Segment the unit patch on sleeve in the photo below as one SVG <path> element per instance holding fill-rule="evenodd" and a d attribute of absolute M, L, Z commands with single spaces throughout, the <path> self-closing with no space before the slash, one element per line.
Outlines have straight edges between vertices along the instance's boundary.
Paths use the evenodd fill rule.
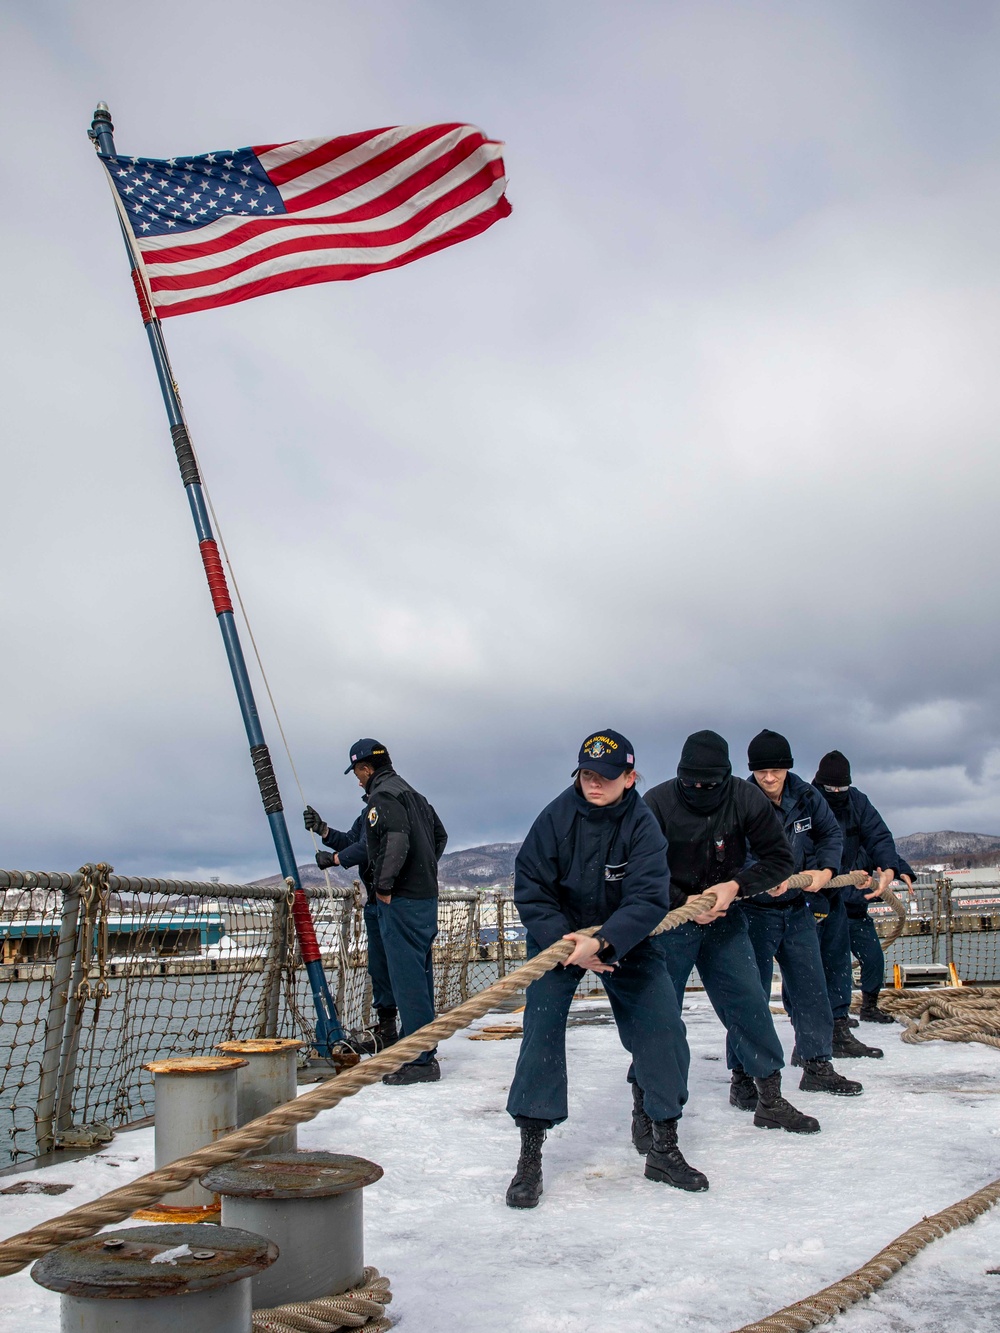
<path fill-rule="evenodd" d="M 372 806 L 369 810 L 367 815 L 367 819 L 369 826 L 374 827 L 378 820 L 378 812 L 376 807 Z"/>

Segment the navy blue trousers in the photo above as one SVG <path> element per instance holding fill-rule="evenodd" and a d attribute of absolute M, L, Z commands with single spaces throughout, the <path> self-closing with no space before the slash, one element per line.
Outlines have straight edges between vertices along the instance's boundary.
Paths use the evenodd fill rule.
<path fill-rule="evenodd" d="M 437 933 L 437 900 L 394 897 L 389 904 L 378 902 L 377 907 L 380 938 L 385 954 L 392 991 L 399 1012 L 401 1035 L 409 1035 L 432 1021 L 435 1015 L 432 945 Z M 429 1062 L 436 1052 L 434 1047 L 423 1053 L 411 1063 L 420 1064 Z"/>
<path fill-rule="evenodd" d="M 784 909 L 757 907 L 748 903 L 740 907 L 747 919 L 748 931 L 765 993 L 770 995 L 774 960 L 779 962 L 783 986 L 783 998 L 795 1032 L 797 1052 L 804 1059 L 830 1059 L 832 1055 L 833 1015 L 829 999 L 815 919 L 811 910 L 803 903 Z M 733 1067 L 733 1052 L 728 1048 L 730 1067 Z"/>
<path fill-rule="evenodd" d="M 859 919 L 849 919 L 849 934 L 851 951 L 861 964 L 861 991 L 870 993 L 880 991 L 883 986 L 885 969 L 884 955 L 874 923 L 868 915 Z"/>
<path fill-rule="evenodd" d="M 388 963 L 379 925 L 379 906 L 377 902 L 370 904 L 366 903 L 363 912 L 368 944 L 367 951 L 367 970 L 371 981 L 373 1001 L 376 1009 L 384 1009 L 397 1008 L 393 992 Z"/>
<path fill-rule="evenodd" d="M 823 894 L 806 895 L 817 911 L 826 909 L 827 914 L 821 919 L 817 918 L 817 927 L 828 994 L 834 1019 L 846 1018 L 849 1014 L 852 992 L 852 970 L 850 936 L 846 911 L 841 895 L 835 892 L 828 900 Z"/>
<path fill-rule="evenodd" d="M 688 1047 L 675 992 L 660 954 L 647 939 L 628 952 L 612 973 L 600 973 L 623 1045 L 632 1055 L 647 1114 L 656 1121 L 678 1118 L 687 1099 Z M 524 1034 L 507 1103 L 509 1115 L 558 1124 L 567 1118 L 566 1022 L 572 999 L 585 970 L 559 966 L 544 975 L 527 989 L 524 1017 Z M 529 959 L 540 951 L 529 936 L 527 952 Z"/>
<path fill-rule="evenodd" d="M 691 971 L 696 966 L 714 1010 L 728 1032 L 727 1054 L 731 1068 L 739 1067 L 755 1078 L 764 1078 L 784 1066 L 783 1052 L 769 1008 L 769 996 L 763 989 L 757 962 L 749 937 L 745 914 L 733 905 L 725 916 L 704 927 L 692 922 L 654 937 L 652 942 L 664 958 L 675 987 L 678 1006 L 683 1003 L 684 990 Z"/>

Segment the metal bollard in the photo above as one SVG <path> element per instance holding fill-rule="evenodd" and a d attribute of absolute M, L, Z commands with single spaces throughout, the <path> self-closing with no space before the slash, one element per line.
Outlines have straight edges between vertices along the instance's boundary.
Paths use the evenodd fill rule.
<path fill-rule="evenodd" d="M 237 1074 L 237 1121 L 240 1126 L 295 1098 L 297 1094 L 296 1056 L 303 1043 L 295 1039 L 263 1038 L 253 1040 L 221 1042 L 215 1048 L 225 1054 L 244 1058 L 247 1065 Z M 294 1153 L 297 1148 L 297 1130 L 293 1127 L 290 1131 L 274 1138 L 264 1151 L 270 1154 Z"/>
<path fill-rule="evenodd" d="M 382 1167 L 358 1157 L 319 1151 L 238 1160 L 212 1170 L 204 1178 L 205 1186 L 221 1195 L 223 1227 L 244 1227 L 276 1243 L 281 1256 L 272 1269 L 253 1278 L 253 1306 L 257 1309 L 338 1294 L 360 1284 L 364 1270 L 363 1215 L 362 1189 L 383 1177 Z"/>
<path fill-rule="evenodd" d="M 243 1059 L 221 1056 L 197 1056 L 154 1061 L 142 1066 L 155 1075 L 155 1167 L 160 1168 L 207 1145 L 237 1127 L 237 1071 L 248 1063 Z M 142 1221 L 179 1223 L 218 1222 L 220 1215 L 220 1201 L 195 1180 L 181 1190 L 170 1194 L 171 1203 L 137 1211 L 132 1215 Z"/>
<path fill-rule="evenodd" d="M 277 1259 L 277 1246 L 264 1238 L 240 1230 L 195 1224 L 129 1228 L 75 1241 L 50 1252 L 32 1266 L 31 1278 L 43 1288 L 61 1293 L 60 1330 L 65 1333 L 172 1333 L 182 1326 L 185 1333 L 250 1333 L 252 1326 L 252 1279 Z"/>

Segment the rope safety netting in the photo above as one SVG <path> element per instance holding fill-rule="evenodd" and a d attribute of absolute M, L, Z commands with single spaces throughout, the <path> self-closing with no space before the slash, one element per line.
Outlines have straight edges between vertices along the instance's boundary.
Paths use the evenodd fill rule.
<path fill-rule="evenodd" d="M 89 1236 L 176 1191 L 215 1168 L 268 1145 L 272 1138 L 317 1117 L 483 1016 L 500 1001 L 526 987 L 566 959 L 575 946 L 561 939 L 520 967 L 396 1044 L 203 1148 L 62 1215 L 39 1224 L 0 1243 L 0 1277 L 14 1273 L 63 1243 Z M 909 1228 L 858 1270 L 820 1292 L 740 1329 L 736 1333 L 801 1333 L 821 1325 L 878 1288 L 931 1241 L 979 1217 L 1000 1199 L 999 1179 L 965 1199 Z M 255 1333 L 285 1333 L 290 1330 L 321 1333 L 345 1327 L 364 1327 L 380 1333 L 389 1327 L 384 1308 L 391 1299 L 388 1280 L 366 1268 L 362 1287 L 335 1297 L 254 1312 Z M 964 1041 L 986 1039 L 1000 1048 L 1000 1004 L 971 987 L 959 1002 L 952 990 L 944 1000 L 937 996 L 899 997 L 889 992 L 887 1007 L 904 1017 L 908 1003 L 922 1006 L 902 1039 L 916 1042 L 939 1037 Z M 708 893 L 695 896 L 667 915 L 652 934 L 677 928 L 714 907 L 715 895 Z M 882 896 L 898 919 L 882 944 L 885 948 L 901 933 L 907 913 L 890 889 Z M 945 1025 L 932 1035 L 915 1035 L 928 1013 Z M 868 876 L 857 872 L 834 879 L 832 886 L 863 883 Z M 983 1034 L 981 1026 L 989 1010 L 997 1017 L 997 1034 Z M 809 887 L 808 874 L 789 878 L 789 888 Z M 969 1035 L 968 1022 L 980 1024 L 980 1035 Z M 597 934 L 599 926 L 580 933 Z"/>

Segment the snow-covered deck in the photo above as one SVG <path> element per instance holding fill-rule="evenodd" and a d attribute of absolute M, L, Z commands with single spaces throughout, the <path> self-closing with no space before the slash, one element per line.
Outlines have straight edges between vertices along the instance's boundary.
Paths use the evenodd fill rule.
<path fill-rule="evenodd" d="M 787 1071 L 790 1098 L 822 1120 L 822 1134 L 806 1138 L 754 1129 L 751 1117 L 728 1107 L 722 1031 L 705 999 L 696 997 L 684 1008 L 692 1050 L 691 1099 L 680 1130 L 683 1151 L 712 1181 L 709 1193 L 693 1196 L 647 1181 L 628 1137 L 630 1098 L 623 1079 L 628 1061 L 600 999 L 575 1004 L 568 1037 L 571 1083 L 571 1119 L 550 1135 L 545 1152 L 545 1193 L 538 1210 L 520 1214 L 504 1207 L 504 1192 L 517 1157 L 517 1133 L 503 1108 L 519 1042 L 471 1042 L 461 1033 L 441 1049 L 442 1083 L 401 1089 L 375 1086 L 300 1130 L 300 1146 L 356 1153 L 381 1163 L 386 1176 L 366 1192 L 366 1257 L 393 1280 L 393 1318 L 409 1333 L 472 1329 L 482 1333 L 682 1333 L 725 1333 L 844 1276 L 911 1224 L 1000 1176 L 1000 1054 L 985 1047 L 937 1043 L 916 1047 L 901 1044 L 898 1029 L 864 1025 L 860 1035 L 886 1047 L 885 1060 L 841 1062 L 840 1067 L 865 1081 L 865 1095 L 851 1100 L 797 1092 L 797 1071 Z M 984 1271 L 1000 1265 L 999 1210 L 935 1243 L 875 1296 L 834 1323 L 844 1333 L 986 1333 L 1000 1327 L 1000 1278 Z M 152 1130 L 121 1134 L 102 1155 L 32 1173 L 30 1178 L 74 1183 L 60 1198 L 34 1195 L 0 1197 L 0 1228 L 5 1236 L 95 1196 L 152 1167 Z M 0 1280 L 0 1333 L 31 1333 L 58 1328 L 57 1298 L 21 1274 Z M 792 1047 L 788 1020 L 777 1018 L 787 1052 Z"/>

